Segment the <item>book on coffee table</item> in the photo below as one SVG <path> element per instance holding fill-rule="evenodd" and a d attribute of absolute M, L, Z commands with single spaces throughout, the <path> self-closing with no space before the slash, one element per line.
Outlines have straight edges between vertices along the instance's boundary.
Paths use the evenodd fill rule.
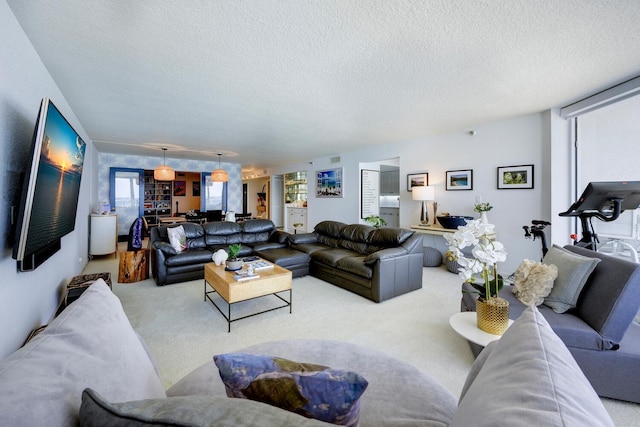
<path fill-rule="evenodd" d="M 260 259 L 259 260 L 248 263 L 252 265 L 255 271 L 268 269 L 273 268 L 273 264 L 264 260 Z"/>
<path fill-rule="evenodd" d="M 244 281 L 258 278 L 261 277 L 257 274 L 250 274 L 246 271 L 242 271 L 237 273 L 233 276 L 236 281 Z"/>

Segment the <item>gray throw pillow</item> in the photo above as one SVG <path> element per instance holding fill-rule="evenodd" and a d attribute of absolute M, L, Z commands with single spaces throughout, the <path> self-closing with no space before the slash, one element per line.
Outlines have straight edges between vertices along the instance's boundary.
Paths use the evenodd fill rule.
<path fill-rule="evenodd" d="M 573 253 L 557 245 L 553 245 L 543 259 L 543 263 L 547 265 L 555 265 L 559 271 L 550 294 L 544 299 L 544 304 L 551 308 L 557 313 L 563 313 L 568 310 L 576 307 L 578 299 L 583 288 L 589 277 L 601 259 L 587 257 Z"/>
<path fill-rule="evenodd" d="M 554 426 L 615 426 L 596 393 L 567 348 L 554 332 L 535 306 L 529 306 L 505 333 L 500 340 L 490 343 L 480 354 L 473 366 L 463 388 L 458 408 L 449 426 Z"/>
<path fill-rule="evenodd" d="M 250 425 L 304 427 L 325 426 L 330 424 L 311 419 L 258 402 L 246 400 L 204 396 L 189 396 L 153 399 L 116 403 L 110 403 L 93 390 L 88 388 L 83 391 L 79 420 L 79 427 L 97 427 L 101 426 L 120 427 L 165 426 L 181 427 L 232 426 L 246 426 Z"/>

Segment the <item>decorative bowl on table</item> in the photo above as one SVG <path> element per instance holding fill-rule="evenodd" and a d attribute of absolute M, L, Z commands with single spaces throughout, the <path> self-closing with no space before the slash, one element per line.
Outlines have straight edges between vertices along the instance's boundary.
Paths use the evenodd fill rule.
<path fill-rule="evenodd" d="M 460 226 L 466 225 L 467 220 L 473 220 L 473 217 L 469 216 L 454 216 L 448 215 L 450 216 L 437 216 L 437 219 L 444 229 L 456 229 Z"/>

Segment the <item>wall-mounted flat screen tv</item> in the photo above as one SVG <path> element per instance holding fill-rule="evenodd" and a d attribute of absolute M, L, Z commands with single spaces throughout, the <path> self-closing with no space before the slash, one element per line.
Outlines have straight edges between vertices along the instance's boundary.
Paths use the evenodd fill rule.
<path fill-rule="evenodd" d="M 41 103 L 31 146 L 31 160 L 25 173 L 16 223 L 16 229 L 13 256 L 16 260 L 20 271 L 27 271 L 35 269 L 61 248 L 60 238 L 74 230 L 86 144 L 54 105 L 48 98 L 44 98 Z"/>

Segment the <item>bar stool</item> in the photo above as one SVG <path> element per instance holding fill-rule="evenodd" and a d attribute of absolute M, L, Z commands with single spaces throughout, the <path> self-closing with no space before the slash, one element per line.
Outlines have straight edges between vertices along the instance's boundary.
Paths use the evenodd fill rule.
<path fill-rule="evenodd" d="M 297 233 L 298 228 L 302 227 L 305 224 L 301 223 L 295 223 L 293 224 L 294 230 L 294 234 L 298 234 Z"/>

